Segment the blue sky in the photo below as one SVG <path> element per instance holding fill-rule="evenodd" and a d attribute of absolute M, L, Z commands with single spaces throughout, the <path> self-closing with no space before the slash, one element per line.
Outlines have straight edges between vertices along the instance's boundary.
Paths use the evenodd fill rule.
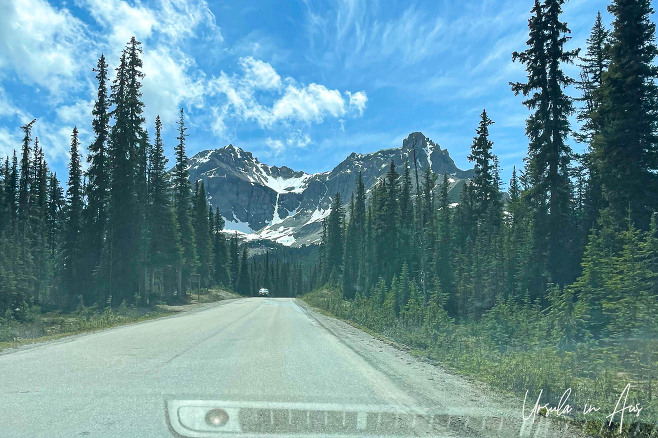
<path fill-rule="evenodd" d="M 504 179 L 508 181 L 513 165 L 520 166 L 528 144 L 524 132 L 527 112 L 507 83 L 525 78 L 523 66 L 511 62 L 511 52 L 524 49 L 531 0 L 437 0 L 421 1 L 349 0 L 221 1 L 176 0 L 123 1 L 119 0 L 0 0 L 0 157 L 20 145 L 20 124 L 37 117 L 36 132 L 54 171 L 65 174 L 71 129 L 77 124 L 85 147 L 91 140 L 91 114 L 95 92 L 93 67 L 102 52 L 114 69 L 122 49 L 133 34 L 143 43 L 144 80 L 147 126 L 152 133 L 155 114 L 160 114 L 165 125 L 165 146 L 172 157 L 178 107 L 185 107 L 189 123 L 188 154 L 232 143 L 252 152 L 264 162 L 311 172 L 328 171 L 351 152 L 369 152 L 388 147 L 397 147 L 410 132 L 421 131 L 448 150 L 460 168 L 469 168 L 467 157 L 480 113 L 484 107 L 496 124 L 490 128 L 495 152 L 500 157 Z M 611 20 L 604 0 L 569 0 L 564 7 L 564 17 L 573 32 L 569 47 L 583 47 L 599 9 L 607 26 Z M 579 73 L 577 67 L 566 67 L 573 77 Z"/>

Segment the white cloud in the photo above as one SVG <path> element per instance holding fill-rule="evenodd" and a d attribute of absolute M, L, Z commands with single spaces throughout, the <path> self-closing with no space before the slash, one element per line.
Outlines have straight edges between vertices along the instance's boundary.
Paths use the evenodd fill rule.
<path fill-rule="evenodd" d="M 29 115 L 22 110 L 15 106 L 13 102 L 9 98 L 6 93 L 3 87 L 0 86 L 0 117 L 14 118 L 18 118 L 20 122 L 27 122 L 32 119 L 28 119 Z"/>
<path fill-rule="evenodd" d="M 201 29 L 206 30 L 209 37 L 221 42 L 221 33 L 216 24 L 215 18 L 205 1 L 173 0 L 158 0 L 151 9 L 138 1 L 132 4 L 122 0 L 84 0 L 85 5 L 95 20 L 110 32 L 109 41 L 111 47 L 122 47 L 134 35 L 138 40 L 143 41 L 157 34 L 163 37 L 164 42 L 170 45 L 174 44 L 185 38 L 195 37 Z"/>
<path fill-rule="evenodd" d="M 349 104 L 350 108 L 356 109 L 359 113 L 359 115 L 362 115 L 365 109 L 366 104 L 368 99 L 365 91 L 361 91 L 354 93 L 349 92 L 351 91 L 346 91 L 346 93 L 349 97 Z"/>
<path fill-rule="evenodd" d="M 256 60 L 251 57 L 240 58 L 240 63 L 244 70 L 245 70 L 244 81 L 250 88 L 267 90 L 274 89 L 279 89 L 282 85 L 281 78 L 271 65 L 260 60 Z"/>
<path fill-rule="evenodd" d="M 143 54 L 143 71 L 145 75 L 143 82 L 143 96 L 146 103 L 146 117 L 149 124 L 153 123 L 156 115 L 160 115 L 163 123 L 168 124 L 177 120 L 179 108 L 183 103 L 188 106 L 200 106 L 203 102 L 203 96 L 204 90 L 202 77 L 194 78 L 191 72 L 194 62 L 182 53 L 166 47 L 161 46 L 153 50 L 145 50 Z"/>
<path fill-rule="evenodd" d="M 134 36 L 139 40 L 143 40 L 151 35 L 153 28 L 157 25 L 157 20 L 153 11 L 138 3 L 132 6 L 121 0 L 85 0 L 85 5 L 93 18 L 109 32 L 108 40 L 110 48 L 121 48 Z"/>
<path fill-rule="evenodd" d="M 0 0 L 0 74 L 5 75 L 11 71 L 23 82 L 44 87 L 52 93 L 56 93 L 64 86 L 75 86 L 74 79 L 80 68 L 81 60 L 87 57 L 87 28 L 66 9 L 56 9 L 45 0 Z"/>
<path fill-rule="evenodd" d="M 77 125 L 88 124 L 92 116 L 92 111 L 94 104 L 94 100 L 78 100 L 77 102 L 71 105 L 63 105 L 57 108 L 56 113 L 59 120 L 64 123 Z"/>
<path fill-rule="evenodd" d="M 320 123 L 327 117 L 339 118 L 347 113 L 346 105 L 350 105 L 340 91 L 315 83 L 304 85 L 289 77 L 283 80 L 270 64 L 249 57 L 240 59 L 240 63 L 245 73 L 241 75 L 235 74 L 230 76 L 223 72 L 208 82 L 211 93 L 224 97 L 225 101 L 220 110 L 216 108 L 215 115 L 219 114 L 224 118 L 233 116 L 246 121 L 251 120 L 256 121 L 262 128 L 269 128 L 278 123 L 288 124 L 297 123 Z M 365 92 L 347 93 L 348 100 L 356 99 L 353 105 L 365 105 L 366 97 Z"/>
<path fill-rule="evenodd" d="M 17 150 L 20 143 L 20 137 L 17 133 L 11 132 L 5 127 L 0 127 L 0 164 L 4 165 L 5 157 L 9 156 L 11 162 L 11 157 L 14 150 Z"/>
<path fill-rule="evenodd" d="M 312 141 L 309 135 L 305 133 L 300 129 L 290 133 L 290 134 L 286 140 L 286 145 L 293 147 L 305 148 Z"/>
<path fill-rule="evenodd" d="M 275 140 L 269 137 L 266 140 L 266 145 L 273 151 L 275 155 L 279 155 L 284 149 L 285 151 L 285 146 L 281 140 Z"/>
<path fill-rule="evenodd" d="M 289 84 L 286 88 L 284 95 L 278 100 L 275 103 L 270 114 L 273 122 L 280 120 L 298 120 L 308 122 L 314 121 L 321 122 L 325 116 L 330 116 L 337 117 L 345 114 L 345 102 L 341 93 L 337 90 L 330 90 L 326 86 L 312 83 L 306 87 L 299 87 L 295 84 Z"/>

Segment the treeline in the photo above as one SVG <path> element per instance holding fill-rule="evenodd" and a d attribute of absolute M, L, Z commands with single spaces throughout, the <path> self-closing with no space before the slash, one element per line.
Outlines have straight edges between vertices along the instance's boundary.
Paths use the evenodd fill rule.
<path fill-rule="evenodd" d="M 265 288 L 269 290 L 270 296 L 279 297 L 295 297 L 311 290 L 311 281 L 308 272 L 304 267 L 304 259 L 311 256 L 303 249 L 295 249 L 285 257 L 278 257 L 276 253 L 272 254 L 268 251 L 263 256 L 252 256 L 250 264 L 250 271 L 253 282 L 253 288 L 254 292 L 261 288 Z"/>
<path fill-rule="evenodd" d="M 156 117 L 152 141 L 145 126 L 144 105 L 140 89 L 143 76 L 140 43 L 133 37 L 123 52 L 112 83 L 108 83 L 108 66 L 102 54 L 95 69 L 98 88 L 92 115 L 93 140 L 87 151 L 88 169 L 83 172 L 78 131 L 75 127 L 71 135 L 69 173 L 65 191 L 54 173 L 49 170 L 37 137 L 32 140 L 31 131 L 35 121 L 22 126 L 23 136 L 19 162 L 16 152 L 5 160 L 0 177 L 0 316 L 22 319 L 31 305 L 48 305 L 64 309 L 86 306 L 117 306 L 123 303 L 144 305 L 158 301 L 184 301 L 190 287 L 220 285 L 251 295 L 246 253 L 240 254 L 237 237 L 227 240 L 222 233 L 224 222 L 222 216 L 208 205 L 204 185 L 198 182 L 192 187 L 189 179 L 185 119 L 181 108 L 173 171 L 168 172 L 160 117 Z"/>
<path fill-rule="evenodd" d="M 564 359 L 584 345 L 597 348 L 601 355 L 580 356 L 575 368 L 598 375 L 595 366 L 620 372 L 639 383 L 650 401 L 657 360 L 655 352 L 658 335 L 658 230 L 655 213 L 658 208 L 658 102 L 655 33 L 650 0 L 616 0 L 608 7 L 615 19 L 611 30 L 605 29 L 598 14 L 585 52 L 565 50 L 570 29 L 560 20 L 563 0 L 534 1 L 526 50 L 512 56 L 527 67 L 528 81 L 510 84 L 514 93 L 523 95 L 531 114 L 527 120 L 528 152 L 523 170 L 514 169 L 505 201 L 501 189 L 500 170 L 488 129 L 494 123 L 483 110 L 469 156 L 476 173 L 464 187 L 457 205 L 449 204 L 450 175 L 416 174 L 413 164 L 396 170 L 394 164 L 366 197 L 361 177 L 346 207 L 338 194 L 325 221 L 317 285 L 328 284 L 338 287 L 349 302 L 349 315 L 378 331 L 401 326 L 409 333 L 428 335 L 421 341 L 431 346 L 444 341 L 457 326 L 470 327 L 498 353 L 515 348 L 545 347 Z M 569 118 L 576 110 L 574 100 L 564 90 L 574 83 L 582 90 L 578 114 L 583 126 L 580 132 L 571 131 Z M 562 71 L 564 63 L 579 62 L 583 73 L 577 82 Z M 575 154 L 566 141 L 572 135 L 588 145 L 585 154 Z M 504 372 L 529 373 L 533 370 L 511 367 Z M 521 325 L 515 314 L 535 318 Z M 528 379 L 509 384 L 529 387 Z M 532 325 L 520 339 L 517 330 Z M 559 362 L 567 368 L 574 362 Z"/>

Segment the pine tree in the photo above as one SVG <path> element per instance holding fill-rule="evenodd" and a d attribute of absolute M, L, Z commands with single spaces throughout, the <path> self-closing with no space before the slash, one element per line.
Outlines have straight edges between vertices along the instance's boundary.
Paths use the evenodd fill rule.
<path fill-rule="evenodd" d="M 60 241 L 60 233 L 62 226 L 62 215 L 65 203 L 62 188 L 57 178 L 56 174 L 51 174 L 48 183 L 48 195 L 46 221 L 48 247 L 50 252 L 51 259 L 55 259 L 59 249 Z"/>
<path fill-rule="evenodd" d="M 208 213 L 206 192 L 204 183 L 197 181 L 196 186 L 194 200 L 194 211 L 193 213 L 194 219 L 193 223 L 195 235 L 195 241 L 198 259 L 198 268 L 202 285 L 207 287 L 210 279 L 212 260 L 210 234 L 207 212 Z"/>
<path fill-rule="evenodd" d="M 0 237 L 2 233 L 7 227 L 10 222 L 10 211 L 7 197 L 6 192 L 10 176 L 9 158 L 7 156 L 6 158 L 4 166 L 1 170 L 0 191 Z"/>
<path fill-rule="evenodd" d="M 247 296 L 253 295 L 252 294 L 250 276 L 248 271 L 247 254 L 246 245 L 242 253 L 242 257 L 240 265 L 239 278 L 236 289 L 239 294 Z"/>
<path fill-rule="evenodd" d="M 440 187 L 439 200 L 439 212 L 438 210 L 439 229 L 437 255 L 437 275 L 440 286 L 440 290 L 447 293 L 453 290 L 453 282 L 452 253 L 453 255 L 452 241 L 451 215 L 449 197 L 449 182 L 448 175 L 444 174 L 442 183 Z"/>
<path fill-rule="evenodd" d="M 32 177 L 31 144 L 32 140 L 31 135 L 31 131 L 36 119 L 33 120 L 20 128 L 25 132 L 22 142 L 20 169 L 20 176 L 18 188 L 18 222 L 21 250 L 21 260 L 26 264 L 29 255 L 31 234 L 30 226 L 31 214 L 31 202 L 30 195 L 32 188 Z"/>
<path fill-rule="evenodd" d="M 658 49 L 655 43 L 655 24 L 650 19 L 654 11 L 650 0 L 616 0 L 607 8 L 615 16 L 609 52 L 610 60 L 609 69 L 602 74 L 601 85 L 594 93 L 599 105 L 594 114 L 593 123 L 600 128 L 601 134 L 595 137 L 592 144 L 593 156 L 600 176 L 605 198 L 617 220 L 621 223 L 630 207 L 632 221 L 641 229 L 648 229 L 650 216 L 658 202 L 658 139 L 656 135 L 656 125 L 658 121 L 658 87 L 656 83 L 658 69 L 654 62 Z"/>
<path fill-rule="evenodd" d="M 180 237 L 183 250 L 182 269 L 180 275 L 180 292 L 184 297 L 190 275 L 196 270 L 197 260 L 191 217 L 191 190 L 189 178 L 188 161 L 185 148 L 185 141 L 187 136 L 186 131 L 183 108 L 181 108 L 178 126 L 178 144 L 175 148 L 176 161 L 172 176 L 174 188 L 174 202 L 178 227 L 178 232 Z"/>
<path fill-rule="evenodd" d="M 109 151 L 111 180 L 109 200 L 108 241 L 108 268 L 103 270 L 109 274 L 109 278 L 100 281 L 107 284 L 107 291 L 112 297 L 112 305 L 116 307 L 125 301 L 131 301 L 138 291 L 137 272 L 139 225 L 135 219 L 138 213 L 135 191 L 135 174 L 134 147 L 135 134 L 132 130 L 130 119 L 131 106 L 127 100 L 129 83 L 127 59 L 128 51 L 124 49 L 119 65 L 116 69 L 116 77 L 112 85 L 110 99 L 114 107 L 112 114 L 115 122 L 111 129 Z M 100 301 L 105 302 L 105 295 Z"/>
<path fill-rule="evenodd" d="M 582 122 L 581 132 L 576 134 L 577 139 L 584 142 L 591 143 L 594 136 L 600 133 L 600 127 L 596 126 L 592 118 L 599 106 L 597 89 L 601 86 L 603 74 L 607 69 L 609 62 L 608 54 L 606 49 L 609 43 L 609 33 L 603 25 L 601 13 L 598 11 L 595 23 L 587 40 L 587 50 L 585 55 L 580 58 L 581 62 L 581 81 L 577 84 L 583 95 L 580 100 L 583 102 L 583 106 L 578 113 L 578 120 Z"/>
<path fill-rule="evenodd" d="M 9 218 L 10 222 L 15 221 L 18 216 L 18 202 L 17 204 L 18 196 L 18 165 L 16 152 L 14 149 L 13 153 L 11 169 L 6 173 L 5 186 L 5 194 L 7 207 L 9 210 Z"/>
<path fill-rule="evenodd" d="M 227 242 L 223 232 L 225 224 L 224 219 L 220 213 L 219 209 L 217 206 L 214 217 L 215 221 L 213 241 L 214 280 L 217 285 L 226 286 L 230 286 L 229 257 Z"/>
<path fill-rule="evenodd" d="M 377 234 L 375 242 L 376 248 L 376 252 L 380 259 L 379 264 L 378 275 L 383 275 L 386 281 L 391 281 L 394 275 L 398 273 L 401 268 L 399 249 L 399 220 L 400 216 L 399 201 L 400 185 L 398 172 L 393 161 L 391 161 L 388 172 L 381 183 L 378 195 L 378 204 L 376 207 L 377 215 L 374 219 L 374 225 L 377 229 Z"/>
<path fill-rule="evenodd" d="M 401 262 L 409 267 L 413 267 L 415 262 L 414 239 L 414 208 L 411 191 L 412 186 L 409 163 L 405 161 L 404 169 L 401 180 L 401 190 L 399 199 L 400 211 L 399 221 L 400 219 L 399 238 L 400 258 Z"/>
<path fill-rule="evenodd" d="M 85 258 L 84 262 L 85 288 L 85 301 L 88 305 L 94 300 L 98 299 L 93 292 L 93 275 L 100 261 L 103 248 L 108 216 L 109 170 L 108 154 L 109 126 L 110 117 L 109 108 L 109 100 L 107 94 L 108 66 L 102 54 L 96 66 L 97 96 L 92 113 L 93 117 L 92 126 L 95 137 L 89 148 L 87 159 L 89 163 L 89 167 L 85 174 L 87 179 L 86 192 L 87 203 L 84 214 L 84 231 L 85 237 L 84 248 Z"/>
<path fill-rule="evenodd" d="M 239 250 L 237 231 L 231 238 L 229 246 L 230 265 L 229 265 L 231 281 L 231 287 L 235 290 L 237 290 L 237 285 L 239 280 L 238 276 L 240 267 Z"/>
<path fill-rule="evenodd" d="M 149 246 L 148 250 L 151 284 L 155 283 L 154 278 L 158 272 L 163 279 L 162 283 L 164 295 L 168 298 L 172 291 L 176 289 L 176 279 L 172 277 L 172 273 L 178 268 L 180 262 L 182 250 L 179 243 L 179 237 L 173 209 L 170 200 L 170 176 L 166 169 L 167 160 L 164 154 L 164 148 L 161 135 L 162 127 L 160 117 L 157 115 L 155 123 L 155 141 L 150 153 L 149 190 L 149 202 L 147 212 L 147 221 L 149 225 Z"/>
<path fill-rule="evenodd" d="M 477 137 L 475 137 L 471 147 L 471 153 L 468 157 L 469 161 L 474 162 L 474 175 L 471 181 L 475 203 L 476 214 L 478 219 L 483 219 L 488 210 L 496 195 L 494 187 L 494 173 L 493 164 L 494 156 L 492 152 L 493 142 L 489 140 L 489 131 L 488 127 L 494 123 L 488 116 L 485 109 L 483 110 L 478 128 L 476 130 Z"/>
<path fill-rule="evenodd" d="M 356 284 L 356 293 L 366 294 L 368 286 L 368 275 L 367 232 L 366 228 L 367 224 L 366 211 L 366 198 L 365 189 L 361 172 L 358 173 L 356 190 L 354 212 L 354 218 L 353 223 L 356 236 L 356 261 L 357 265 Z"/>
<path fill-rule="evenodd" d="M 69 175 L 67 192 L 66 219 L 64 241 L 64 283 L 68 297 L 69 305 L 73 305 L 77 296 L 81 293 L 81 286 L 79 277 L 82 251 L 82 212 L 83 206 L 82 171 L 80 162 L 78 132 L 77 127 L 74 127 L 72 135 L 70 154 Z"/>
<path fill-rule="evenodd" d="M 330 276 L 341 274 L 343 262 L 344 240 L 344 225 L 345 215 L 341 199 L 340 193 L 336 193 L 332 201 L 331 210 L 327 220 L 327 248 L 328 272 Z"/>
<path fill-rule="evenodd" d="M 561 7 L 565 0 L 547 0 L 542 4 L 537 0 L 532 11 L 534 15 L 529 22 L 530 34 L 527 51 L 513 54 L 513 59 L 526 64 L 529 82 L 512 84 L 513 91 L 530 97 L 523 103 L 533 111 L 527 122 L 526 132 L 530 140 L 528 151 L 528 175 L 532 186 L 531 193 L 532 205 L 535 210 L 536 248 L 547 248 L 543 263 L 555 282 L 562 285 L 570 279 L 573 271 L 568 268 L 571 243 L 569 233 L 571 216 L 570 205 L 571 187 L 568 172 L 571 154 L 571 149 L 565 142 L 570 129 L 568 117 L 573 111 L 572 99 L 564 93 L 564 88 L 575 82 L 562 72 L 562 64 L 572 62 L 578 51 L 565 51 L 564 46 L 568 39 L 569 30 L 566 24 L 560 21 Z"/>

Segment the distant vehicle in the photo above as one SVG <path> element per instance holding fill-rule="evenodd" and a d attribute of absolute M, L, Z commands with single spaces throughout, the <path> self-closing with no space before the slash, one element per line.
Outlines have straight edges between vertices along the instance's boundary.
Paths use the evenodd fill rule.
<path fill-rule="evenodd" d="M 260 296 L 269 296 L 269 290 L 266 288 L 260 288 L 258 294 Z"/>

